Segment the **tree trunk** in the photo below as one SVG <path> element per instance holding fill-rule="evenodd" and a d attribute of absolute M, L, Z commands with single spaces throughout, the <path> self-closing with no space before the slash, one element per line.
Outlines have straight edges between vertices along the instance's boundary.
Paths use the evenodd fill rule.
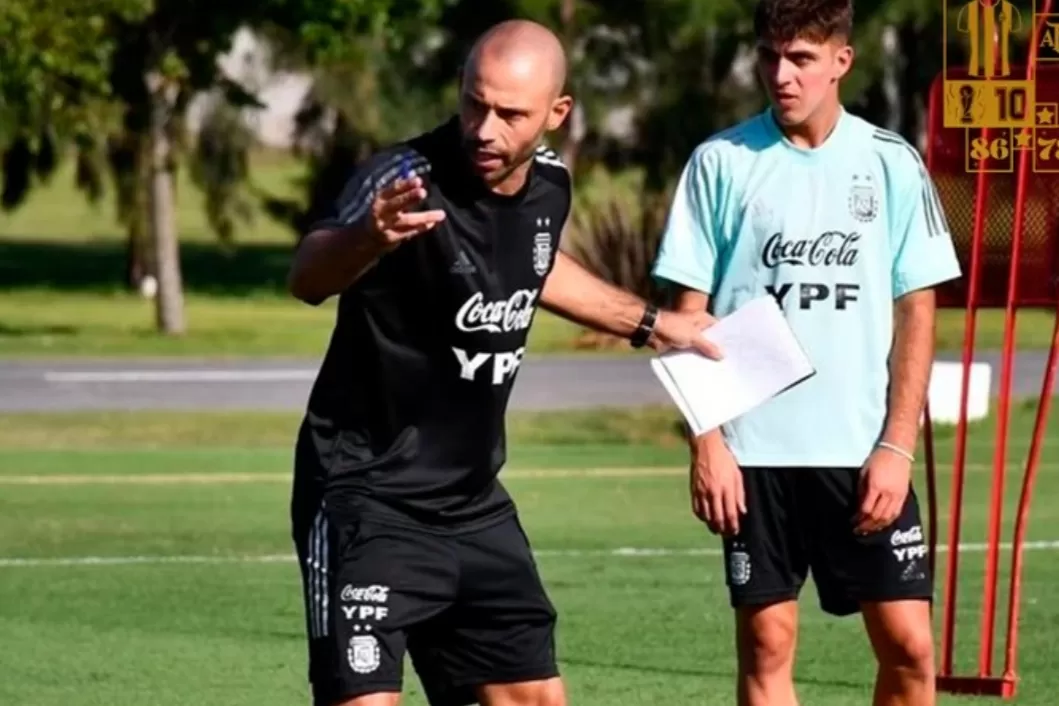
<path fill-rule="evenodd" d="M 181 335 L 186 331 L 178 240 L 175 225 L 174 192 L 173 176 L 171 167 L 172 147 L 166 128 L 171 114 L 173 101 L 164 78 L 154 72 L 147 76 L 151 115 L 149 132 L 150 156 L 148 192 L 149 219 L 154 249 L 158 291 L 155 299 L 158 330 L 169 335 Z"/>
<path fill-rule="evenodd" d="M 128 288 L 139 291 L 143 279 L 148 275 L 146 245 L 146 233 L 136 224 L 130 224 L 126 229 L 126 280 Z"/>
<path fill-rule="evenodd" d="M 150 151 L 144 149 L 143 139 L 130 137 L 133 147 L 131 153 L 131 178 L 119 182 L 119 189 L 124 188 L 126 192 L 122 197 L 126 206 L 127 254 L 127 273 L 130 287 L 137 291 L 142 291 L 143 280 L 150 275 L 157 285 L 156 269 L 153 265 L 153 254 L 151 250 L 151 234 L 149 222 L 150 209 L 146 197 L 148 191 L 145 187 L 149 182 Z"/>

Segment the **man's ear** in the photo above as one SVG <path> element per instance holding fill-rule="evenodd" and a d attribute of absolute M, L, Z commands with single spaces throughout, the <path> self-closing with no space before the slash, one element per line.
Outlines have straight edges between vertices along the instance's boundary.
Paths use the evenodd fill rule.
<path fill-rule="evenodd" d="M 573 98 L 569 95 L 561 95 L 553 102 L 546 124 L 547 129 L 550 131 L 558 129 L 567 118 L 573 108 L 574 102 Z"/>
<path fill-rule="evenodd" d="M 837 57 L 838 61 L 838 72 L 834 80 L 840 80 L 846 76 L 852 67 L 855 56 L 855 52 L 852 46 L 847 43 L 842 46 L 838 51 Z"/>

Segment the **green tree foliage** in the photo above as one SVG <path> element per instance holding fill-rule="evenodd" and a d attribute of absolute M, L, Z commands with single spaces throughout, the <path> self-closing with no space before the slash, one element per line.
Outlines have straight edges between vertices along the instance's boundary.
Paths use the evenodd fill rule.
<path fill-rule="evenodd" d="M 570 60 L 569 88 L 579 104 L 573 120 L 553 139 L 582 185 L 600 170 L 637 172 L 643 199 L 622 209 L 620 193 L 598 207 L 603 215 L 577 214 L 575 229 L 600 243 L 579 243 L 582 254 L 629 247 L 628 262 L 599 264 L 611 272 L 630 272 L 656 219 L 654 196 L 664 194 L 694 146 L 712 133 L 742 119 L 765 105 L 753 73 L 752 2 L 741 0 L 261 0 L 10 0 L 0 5 L 0 165 L 4 178 L 0 204 L 11 209 L 69 152 L 75 153 L 77 183 L 91 199 L 111 190 L 120 220 L 129 233 L 129 282 L 151 271 L 161 278 L 160 307 L 167 301 L 171 313 L 158 316 L 162 330 L 181 331 L 179 260 L 172 220 L 173 171 L 184 165 L 204 194 L 208 220 L 223 242 L 230 243 L 250 210 L 248 155 L 254 143 L 242 109 L 257 105 L 252 87 L 238 85 L 220 73 L 216 58 L 229 49 L 236 30 L 245 26 L 274 44 L 276 67 L 311 73 L 315 83 L 299 117 L 297 145 L 311 167 L 303 199 L 287 202 L 266 198 L 269 209 L 299 232 L 336 197 L 354 164 L 378 147 L 431 127 L 455 109 L 457 71 L 473 41 L 492 24 L 511 17 L 532 18 L 553 27 L 563 40 Z M 926 93 L 941 62 L 941 5 L 913 0 L 857 0 L 856 66 L 842 93 L 850 109 L 883 124 L 897 124 L 910 139 L 921 122 Z M 190 100 L 205 91 L 211 95 L 211 108 L 194 144 L 188 144 L 184 122 Z M 895 56 L 880 39 L 896 36 L 901 46 Z"/>
<path fill-rule="evenodd" d="M 434 126 L 453 105 L 446 93 L 449 84 L 439 77 L 439 67 L 447 65 L 445 51 L 451 42 L 443 18 L 450 11 L 463 5 L 452 0 L 397 0 L 383 14 L 375 16 L 378 21 L 365 23 L 358 32 L 340 33 L 328 37 L 304 32 L 295 32 L 273 22 L 267 34 L 278 54 L 278 66 L 311 74 L 314 84 L 298 113 L 295 140 L 298 154 L 309 162 L 309 178 L 303 183 L 304 196 L 294 199 L 261 194 L 267 211 L 299 235 L 334 203 L 353 167 L 377 148 Z"/>
<path fill-rule="evenodd" d="M 77 167 L 78 183 L 93 197 L 102 193 L 105 164 L 114 182 L 119 216 L 129 231 L 131 279 L 139 277 L 149 266 L 159 278 L 158 315 L 159 329 L 176 334 L 184 330 L 179 262 L 173 210 L 173 172 L 190 151 L 183 123 L 189 101 L 200 92 L 218 88 L 226 103 L 215 108 L 194 152 L 192 176 L 207 193 L 206 206 L 210 222 L 222 237 L 230 239 L 239 216 L 246 212 L 246 159 L 251 143 L 232 109 L 254 103 L 251 94 L 220 75 L 216 58 L 229 49 L 237 28 L 279 28 L 297 42 L 308 61 L 339 61 L 362 36 L 378 38 L 399 49 L 410 27 L 419 27 L 441 0 L 232 0 L 222 3 L 188 0 L 17 0 L 0 5 L 0 97 L 0 145 L 4 147 L 5 204 L 18 205 L 31 187 L 31 173 L 51 173 L 62 149 L 54 135 L 67 133 L 80 150 Z"/>
<path fill-rule="evenodd" d="M 31 188 L 34 177 L 46 178 L 54 172 L 61 152 L 70 145 L 89 147 L 93 134 L 104 128 L 111 115 L 105 108 L 111 93 L 108 71 L 117 42 L 111 32 L 114 20 L 134 20 L 146 13 L 146 0 L 10 0 L 0 4 L 0 108 L 0 151 L 2 155 L 3 190 L 0 203 L 7 211 L 20 205 Z M 99 181 L 86 178 L 83 184 L 91 195 L 99 196 Z"/>

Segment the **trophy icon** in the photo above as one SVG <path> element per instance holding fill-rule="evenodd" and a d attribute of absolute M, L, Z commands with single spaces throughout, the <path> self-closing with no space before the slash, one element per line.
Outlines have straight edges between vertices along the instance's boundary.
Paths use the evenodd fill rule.
<path fill-rule="evenodd" d="M 976 94 L 976 89 L 972 85 L 964 84 L 959 88 L 959 101 L 961 110 L 960 117 L 960 121 L 965 124 L 973 123 L 972 109 Z"/>

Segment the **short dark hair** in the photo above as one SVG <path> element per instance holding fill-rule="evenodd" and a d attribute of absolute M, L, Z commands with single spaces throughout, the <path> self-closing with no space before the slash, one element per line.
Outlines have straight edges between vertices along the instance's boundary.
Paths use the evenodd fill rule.
<path fill-rule="evenodd" d="M 755 11 L 754 22 L 755 35 L 759 39 L 786 43 L 798 39 L 821 43 L 836 37 L 847 39 L 851 36 L 854 11 L 852 0 L 759 0 Z"/>

